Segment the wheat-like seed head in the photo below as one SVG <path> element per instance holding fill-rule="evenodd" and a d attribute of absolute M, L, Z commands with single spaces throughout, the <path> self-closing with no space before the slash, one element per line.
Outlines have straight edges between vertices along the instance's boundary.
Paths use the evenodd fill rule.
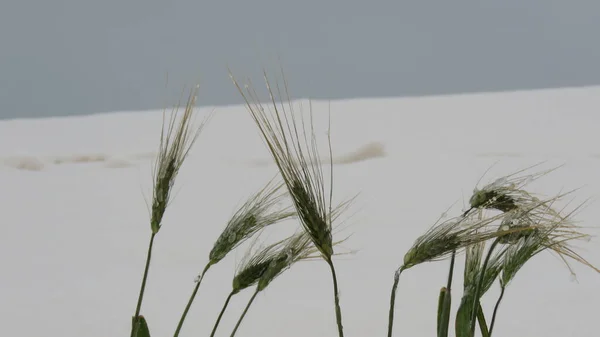
<path fill-rule="evenodd" d="M 266 227 L 292 217 L 296 214 L 291 207 L 286 207 L 282 209 L 274 209 L 287 195 L 287 191 L 283 190 L 284 186 L 283 183 L 272 180 L 262 189 L 257 193 L 251 196 L 237 211 L 232 217 L 223 231 L 214 244 L 212 249 L 209 254 L 209 263 L 212 265 L 217 263 L 222 259 L 230 252 L 259 231 Z"/>
<path fill-rule="evenodd" d="M 485 209 L 494 209 L 504 212 L 516 210 L 522 207 L 526 207 L 530 203 L 535 203 L 538 198 L 523 189 L 526 185 L 557 169 L 556 168 L 543 171 L 520 176 L 519 174 L 527 170 L 527 169 L 519 171 L 507 176 L 498 179 L 480 189 L 475 188 L 474 192 L 470 199 L 470 204 L 472 208 Z"/>
<path fill-rule="evenodd" d="M 232 293 L 237 293 L 257 283 L 258 281 L 277 257 L 277 247 L 284 241 L 278 241 L 254 252 L 251 251 L 247 252 L 244 258 L 240 264 L 232 282 Z"/>
<path fill-rule="evenodd" d="M 438 225 L 435 225 L 423 235 L 416 239 L 409 251 L 404 255 L 403 269 L 407 269 L 424 262 L 434 261 L 446 258 L 453 252 L 458 252 L 467 247 L 489 239 L 497 235 L 490 225 L 502 217 L 500 214 L 493 217 L 478 219 L 470 215 L 448 219 Z"/>
<path fill-rule="evenodd" d="M 500 282 L 503 287 L 506 287 L 520 269 L 527 262 L 533 257 L 545 249 L 543 243 L 545 239 L 544 236 L 548 234 L 548 230 L 544 232 L 521 238 L 517 242 L 512 244 L 506 251 L 503 263 L 503 270 L 500 278 Z"/>
<path fill-rule="evenodd" d="M 190 92 L 184 112 L 178 124 L 176 122 L 179 108 L 178 104 L 173 110 L 167 126 L 165 124 L 166 112 L 163 112 L 163 126 L 160 141 L 158 154 L 153 174 L 154 178 L 153 187 L 153 196 L 151 214 L 151 229 L 155 235 L 160 229 L 162 223 L 162 219 L 170 200 L 170 195 L 178 173 L 193 144 L 197 139 L 204 126 L 210 117 L 206 119 L 195 129 L 193 129 L 192 113 L 196 102 L 198 86 L 195 89 Z"/>
<path fill-rule="evenodd" d="M 253 253 L 249 252 L 239 268 L 233 281 L 233 292 L 236 293 L 248 287 L 258 283 L 258 287 L 259 291 L 264 289 L 278 276 L 286 270 L 290 268 L 292 264 L 302 260 L 312 259 L 319 256 L 314 254 L 318 252 L 312 244 L 310 237 L 306 232 L 302 231 L 282 240 L 269 245 Z"/>
<path fill-rule="evenodd" d="M 573 270 L 566 258 L 570 258 L 600 272 L 599 270 L 571 248 L 570 243 L 577 240 L 588 240 L 590 235 L 583 233 L 581 228 L 572 218 L 575 213 L 585 205 L 585 202 L 566 215 L 561 214 L 562 210 L 552 210 L 552 204 L 559 197 L 543 202 L 539 202 L 538 206 L 529 210 L 523 209 L 511 213 L 503 220 L 499 230 L 524 229 L 499 238 L 501 243 L 511 245 L 510 252 L 506 258 L 512 260 L 513 270 L 517 271 L 520 267 L 515 267 L 519 262 L 523 264 L 532 257 L 542 251 L 548 249 L 559 255 L 574 276 Z M 506 278 L 506 283 L 515 276 L 508 272 Z"/>
<path fill-rule="evenodd" d="M 525 210 L 521 209 L 488 217 L 478 217 L 476 212 L 449 219 L 433 227 L 417 239 L 404 257 L 403 269 L 407 269 L 421 263 L 443 259 L 447 257 L 453 252 L 459 253 L 465 248 L 495 238 L 504 238 L 512 236 L 521 236 L 525 233 L 535 229 L 535 225 L 523 226 L 499 226 L 494 224 L 502 221 L 507 218 L 507 214 L 511 215 L 513 220 L 527 215 L 536 214 L 537 210 L 547 205 L 550 201 L 539 201 L 536 203 L 532 203 L 525 205 L 529 208 Z"/>
<path fill-rule="evenodd" d="M 308 259 L 315 258 L 315 253 L 319 253 L 312 244 L 310 236 L 304 231 L 303 231 L 288 238 L 278 251 L 278 256 L 274 259 L 260 279 L 258 283 L 258 291 L 262 291 L 276 278 L 298 261 Z"/>
<path fill-rule="evenodd" d="M 310 121 L 305 121 L 303 115 L 299 118 L 294 115 L 294 107 L 289 95 L 287 84 L 284 77 L 284 89 L 282 90 L 278 83 L 272 87 L 265 72 L 264 77 L 270 97 L 270 105 L 266 108 L 260 103 L 256 93 L 253 88 L 245 85 L 245 91 L 231 75 L 231 78 L 246 102 L 247 108 L 260 131 L 266 144 L 269 149 L 274 160 L 280 171 L 294 204 L 303 227 L 310 236 L 313 243 L 325 259 L 330 259 L 333 254 L 332 233 L 331 195 L 332 190 L 330 185 L 329 196 L 326 195 L 324 177 L 312 122 L 312 108 L 309 114 Z M 285 98 L 289 103 L 282 103 Z"/>
<path fill-rule="evenodd" d="M 471 246 L 466 249 L 464 283 L 464 293 L 474 293 L 477 284 L 480 278 L 482 270 L 482 259 L 485 246 L 485 242 L 480 242 Z M 487 292 L 495 280 L 498 276 L 502 269 L 502 258 L 506 250 L 501 250 L 492 256 L 487 264 L 480 292 L 480 297 Z"/>

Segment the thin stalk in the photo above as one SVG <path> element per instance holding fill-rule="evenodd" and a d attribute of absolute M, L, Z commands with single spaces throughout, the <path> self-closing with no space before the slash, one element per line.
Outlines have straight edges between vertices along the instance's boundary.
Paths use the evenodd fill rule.
<path fill-rule="evenodd" d="M 447 290 L 450 292 L 452 284 L 455 259 L 456 251 L 453 251 L 451 258 L 450 267 L 447 284 Z"/>
<path fill-rule="evenodd" d="M 152 233 L 149 243 L 144 273 L 141 286 L 140 293 L 138 299 L 135 315 L 135 317 L 139 316 L 143 299 L 149 268 L 153 246 L 153 243 L 156 233 Z"/>
<path fill-rule="evenodd" d="M 228 296 L 218 317 L 216 321 L 213 329 L 211 333 L 210 337 L 212 337 L 215 335 L 217 328 L 228 305 L 232 297 L 235 293 L 232 291 Z"/>
<path fill-rule="evenodd" d="M 490 337 L 490 333 L 488 330 L 487 324 L 486 322 L 484 313 L 480 301 L 478 301 L 477 316 L 477 318 L 482 336 L 483 337 Z"/>
<path fill-rule="evenodd" d="M 257 289 L 252 296 L 244 310 L 237 323 L 232 333 L 231 332 L 231 337 L 235 337 L 234 336 L 239 327 L 249 308 L 260 291 Z"/>
<path fill-rule="evenodd" d="M 342 318 L 341 309 L 339 301 L 339 294 L 337 278 L 335 269 L 332 260 L 328 258 L 327 262 L 330 267 L 332 275 L 334 292 L 334 298 L 336 318 L 337 325 L 338 329 L 338 333 L 339 337 L 343 337 L 344 335 L 343 331 Z"/>
<path fill-rule="evenodd" d="M 138 317 L 140 313 L 142 303 L 146 285 L 147 278 L 149 270 L 149 265 L 150 265 L 153 243 L 156 233 L 153 232 L 150 239 L 149 244 L 147 255 L 146 263 L 141 286 L 136 309 L 134 319 Z M 133 337 L 134 331 L 135 329 L 132 328 L 131 337 Z"/>
<path fill-rule="evenodd" d="M 484 278 L 488 263 L 496 246 L 499 242 L 499 237 L 493 241 L 488 252 L 483 264 L 478 282 L 476 286 L 476 290 L 474 294 L 473 312 L 472 313 L 470 323 L 471 321 L 471 326 L 470 331 L 471 336 L 474 336 L 476 320 L 475 320 L 478 312 L 481 308 L 476 304 L 479 303 L 480 293 Z"/>
<path fill-rule="evenodd" d="M 473 207 L 471 207 L 463 213 L 462 216 L 465 217 L 474 209 L 476 208 Z"/>
<path fill-rule="evenodd" d="M 448 335 L 449 320 L 450 316 L 451 292 L 451 288 L 452 284 L 455 261 L 456 252 L 453 251 L 450 263 L 450 266 L 445 294 L 442 300 L 440 313 L 438 319 L 438 337 L 447 337 Z"/>
<path fill-rule="evenodd" d="M 178 336 L 182 327 L 186 317 L 189 311 L 198 291 L 204 276 L 206 272 L 207 272 L 211 265 L 209 262 L 205 267 L 198 280 L 187 304 L 179 322 L 175 332 L 174 337 Z"/>
<path fill-rule="evenodd" d="M 392 335 L 394 316 L 394 312 L 396 293 L 399 281 L 400 276 L 404 269 L 404 267 L 400 267 L 395 273 L 394 277 L 394 281 L 391 293 L 390 302 L 389 316 L 388 331 L 388 337 L 391 337 Z"/>
<path fill-rule="evenodd" d="M 501 292 L 497 301 L 495 305 L 491 322 L 489 332 L 489 336 L 491 337 L 492 335 L 493 330 L 496 318 L 497 313 L 500 303 L 503 298 L 505 291 L 505 286 L 501 286 Z"/>

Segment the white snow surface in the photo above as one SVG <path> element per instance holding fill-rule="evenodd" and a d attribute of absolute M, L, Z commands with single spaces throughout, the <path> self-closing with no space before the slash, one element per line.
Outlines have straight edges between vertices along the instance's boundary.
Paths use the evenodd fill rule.
<path fill-rule="evenodd" d="M 575 203 L 600 195 L 600 87 L 530 91 L 413 98 L 370 99 L 331 101 L 331 133 L 334 156 L 334 203 L 359 194 L 346 216 L 339 236 L 353 234 L 339 251 L 357 250 L 335 260 L 339 278 L 345 333 L 349 337 L 385 336 L 393 274 L 410 245 L 446 211 L 449 216 L 458 215 L 480 178 L 482 184 L 545 160 L 544 169 L 564 164 L 563 168 L 531 184 L 530 190 L 549 196 L 578 187 Z M 115 113 L 81 117 L 0 121 L 0 224 L 0 336 L 108 337 L 128 335 L 137 299 L 150 234 L 149 213 L 145 200 L 151 198 L 151 173 L 162 121 L 162 111 Z M 214 116 L 201 135 L 177 179 L 174 198 L 156 240 L 142 314 L 147 318 L 153 336 L 171 336 L 216 237 L 237 207 L 278 172 L 244 105 L 217 108 Z M 600 315 L 600 274 L 574 262 L 578 281 L 572 281 L 568 270 L 557 257 L 545 252 L 527 264 L 507 290 L 495 332 L 499 336 L 595 336 L 597 319 Z M 330 271 L 323 261 L 297 263 L 256 298 L 237 336 L 337 336 Z M 446 284 L 448 262 L 426 263 L 404 272 L 400 280 L 396 309 L 395 336 L 435 336 L 436 308 L 439 289 Z M 232 275 L 246 248 L 245 244 L 208 272 L 180 336 L 207 336 L 231 287 Z M 233 298 L 216 335 L 228 337 L 252 291 L 248 290 Z M 327 156 L 328 101 L 312 102 L 317 133 L 323 156 Z M 267 243 L 297 229 L 298 223 L 289 221 L 274 226 L 261 236 Z M 600 205 L 594 201 L 577 216 L 584 226 L 598 227 Z M 600 242 L 595 239 L 581 245 L 580 252 L 596 265 L 600 265 Z M 456 308 L 461 296 L 463 254 L 458 260 L 453 297 Z M 489 318 L 498 293 L 496 284 L 482 301 Z M 213 107 L 197 109 L 198 120 L 212 111 Z"/>

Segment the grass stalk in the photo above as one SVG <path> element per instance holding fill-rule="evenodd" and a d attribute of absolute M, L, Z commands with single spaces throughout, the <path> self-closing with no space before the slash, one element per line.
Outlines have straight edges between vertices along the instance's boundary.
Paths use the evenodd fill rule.
<path fill-rule="evenodd" d="M 477 319 L 480 330 L 482 337 L 490 337 L 490 331 L 488 331 L 488 328 L 484 313 L 480 301 L 478 301 L 476 311 L 477 309 Z"/>
<path fill-rule="evenodd" d="M 309 114 L 308 119 L 302 114 L 298 117 L 294 116 L 294 105 L 289 95 L 287 81 L 283 77 L 283 89 L 276 80 L 273 87 L 264 71 L 265 82 L 269 93 L 270 108 L 264 108 L 260 102 L 255 91 L 249 86 L 245 86 L 245 91 L 234 78 L 230 75 L 235 85 L 246 102 L 247 107 L 265 142 L 282 176 L 292 200 L 302 226 L 305 231 L 325 262 L 329 263 L 332 273 L 334 286 L 336 317 L 338 327 L 339 337 L 343 337 L 342 319 L 337 280 L 332 260 L 334 254 L 332 232 L 333 163 L 330 161 L 330 187 L 327 195 L 321 159 L 318 149 L 313 121 L 312 105 L 309 104 Z M 330 134 L 328 134 L 330 158 L 332 152 Z"/>
<path fill-rule="evenodd" d="M 447 286 L 446 287 L 448 291 L 451 291 L 453 276 L 455 261 L 456 252 L 454 251 L 452 254 L 450 264 L 450 268 L 448 277 Z"/>
<path fill-rule="evenodd" d="M 179 334 L 184 322 L 198 291 L 204 276 L 210 267 L 211 265 L 210 263 L 205 266 L 205 267 L 198 280 L 197 281 L 193 291 L 182 315 L 175 332 L 173 337 L 177 337 Z"/>
<path fill-rule="evenodd" d="M 335 309 L 336 317 L 336 321 L 338 329 L 338 333 L 339 337 L 344 337 L 343 329 L 341 309 L 339 301 L 339 294 L 337 278 L 335 268 L 332 260 L 328 258 L 327 262 L 330 267 L 332 275 L 333 284 Z"/>
<path fill-rule="evenodd" d="M 395 273 L 393 286 L 391 291 L 390 302 L 389 316 L 388 331 L 388 337 L 392 337 L 393 327 L 394 317 L 394 313 L 396 294 L 400 276 L 404 269 L 406 269 L 402 265 Z"/>
<path fill-rule="evenodd" d="M 143 276 L 139 295 L 138 299 L 135 313 L 134 318 L 138 317 L 140 313 L 147 280 L 151 258 L 154 240 L 156 233 L 152 233 L 149 243 L 146 261 L 145 268 Z M 132 328 L 131 336 L 133 337 L 134 332 Z"/>
<path fill-rule="evenodd" d="M 456 254 L 455 250 L 452 254 L 451 258 L 447 284 L 445 290 L 441 293 L 443 296 L 440 301 L 440 306 L 438 309 L 438 329 L 437 333 L 438 337 L 448 337 L 448 332 L 450 315 L 451 295 L 451 290 L 455 261 Z"/>
<path fill-rule="evenodd" d="M 476 289 L 474 295 L 473 311 L 472 313 L 470 322 L 471 322 L 470 332 L 471 336 L 474 336 L 476 320 L 477 313 L 480 311 L 480 306 L 478 305 L 479 301 L 479 297 L 483 282 L 484 282 L 485 274 L 489 261 L 495 248 L 500 241 L 500 238 L 496 238 L 491 245 L 489 249 L 481 270 L 479 279 L 476 285 Z"/>
<path fill-rule="evenodd" d="M 505 291 L 506 287 L 501 285 L 501 292 L 497 301 L 495 305 L 492 317 L 491 324 L 490 322 L 489 337 L 493 336 L 492 335 L 493 330 L 495 323 L 497 314 L 499 306 L 503 298 Z"/>
<path fill-rule="evenodd" d="M 231 334 L 231 337 L 235 337 L 234 336 L 237 331 L 249 308 L 260 291 L 258 288 L 257 289 L 252 296 L 247 304 L 234 329 Z"/>
<path fill-rule="evenodd" d="M 216 321 L 212 331 L 210 337 L 214 337 L 215 334 L 219 324 L 221 320 L 223 315 L 226 310 L 231 299 L 235 293 L 233 290 L 228 296 L 218 317 Z"/>

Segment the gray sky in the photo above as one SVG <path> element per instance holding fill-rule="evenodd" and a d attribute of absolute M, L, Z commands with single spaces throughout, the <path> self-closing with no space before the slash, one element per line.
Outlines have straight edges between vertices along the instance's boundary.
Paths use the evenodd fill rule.
<path fill-rule="evenodd" d="M 200 106 L 240 103 L 241 99 L 227 76 L 227 65 L 240 77 L 250 76 L 258 82 L 262 67 L 275 71 L 280 57 L 294 97 L 341 98 L 438 94 L 600 84 L 600 1 L 594 0 L 454 0 L 450 1 L 266 0 L 2 0 L 0 7 L 0 118 L 39 117 L 160 108 L 175 101 L 184 86 L 201 81 Z M 165 76 L 169 73 L 169 87 L 165 87 Z"/>

